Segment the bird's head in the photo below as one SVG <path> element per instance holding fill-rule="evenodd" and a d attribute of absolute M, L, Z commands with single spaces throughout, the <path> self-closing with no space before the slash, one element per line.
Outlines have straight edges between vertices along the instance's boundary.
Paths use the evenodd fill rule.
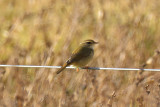
<path fill-rule="evenodd" d="M 94 40 L 89 39 L 87 40 L 86 40 L 79 44 L 86 47 L 91 47 L 92 49 L 94 45 L 98 43 L 99 42 L 95 42 Z"/>

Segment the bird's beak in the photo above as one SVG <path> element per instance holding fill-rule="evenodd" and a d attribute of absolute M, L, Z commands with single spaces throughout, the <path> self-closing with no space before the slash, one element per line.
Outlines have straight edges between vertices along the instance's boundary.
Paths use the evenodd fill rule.
<path fill-rule="evenodd" d="M 94 44 L 98 44 L 98 42 L 94 42 Z"/>

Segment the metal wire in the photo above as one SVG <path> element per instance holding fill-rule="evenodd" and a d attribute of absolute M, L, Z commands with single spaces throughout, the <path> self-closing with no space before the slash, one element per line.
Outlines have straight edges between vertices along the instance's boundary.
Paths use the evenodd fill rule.
<path fill-rule="evenodd" d="M 106 68 L 92 67 L 88 67 L 86 68 L 82 68 L 80 69 L 85 69 L 100 70 L 111 70 L 126 71 L 137 71 L 141 70 L 146 71 L 154 71 L 159 72 L 160 70 L 160 69 L 148 69 L 134 68 Z M 0 65 L 0 67 L 16 67 L 31 68 L 61 68 L 61 66 L 47 66 L 33 65 Z M 71 66 L 65 68 L 71 69 L 75 69 L 77 67 L 69 67 Z"/>

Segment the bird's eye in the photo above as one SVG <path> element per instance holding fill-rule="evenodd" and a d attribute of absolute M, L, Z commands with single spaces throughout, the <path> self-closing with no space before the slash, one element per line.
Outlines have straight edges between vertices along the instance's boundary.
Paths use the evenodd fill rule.
<path fill-rule="evenodd" d="M 87 42 L 87 44 L 91 44 L 91 42 Z"/>

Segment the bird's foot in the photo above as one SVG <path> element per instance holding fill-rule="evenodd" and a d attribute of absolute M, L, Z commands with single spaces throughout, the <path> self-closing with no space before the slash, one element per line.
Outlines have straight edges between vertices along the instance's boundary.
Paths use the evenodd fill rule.
<path fill-rule="evenodd" d="M 82 68 L 87 69 L 87 73 L 89 70 L 89 66 L 86 66 Z"/>

